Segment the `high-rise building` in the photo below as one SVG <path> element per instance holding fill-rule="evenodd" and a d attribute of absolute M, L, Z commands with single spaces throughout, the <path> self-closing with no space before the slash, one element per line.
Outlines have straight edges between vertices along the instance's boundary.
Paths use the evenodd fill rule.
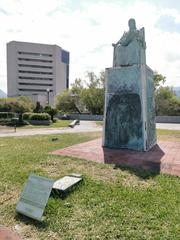
<path fill-rule="evenodd" d="M 33 43 L 12 41 L 7 44 L 7 89 L 8 97 L 23 96 L 28 96 L 32 98 L 34 102 L 38 101 L 43 105 L 49 104 L 54 106 L 56 96 L 63 91 L 69 87 L 69 52 L 65 51 L 60 47 L 56 45 L 52 45 Z"/>

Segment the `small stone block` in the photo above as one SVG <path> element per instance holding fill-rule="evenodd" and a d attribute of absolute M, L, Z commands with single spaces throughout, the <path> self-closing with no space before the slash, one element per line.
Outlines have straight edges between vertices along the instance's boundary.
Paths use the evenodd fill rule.
<path fill-rule="evenodd" d="M 53 190 L 54 189 L 61 191 L 67 191 L 67 190 L 81 181 L 82 181 L 82 178 L 80 177 L 68 176 L 66 176 L 56 181 L 55 182 L 53 186 Z"/>
<path fill-rule="evenodd" d="M 47 178 L 33 175 L 30 175 L 21 195 L 16 207 L 17 212 L 34 219 L 40 221 L 42 221 L 42 216 L 53 186 L 54 182 L 54 181 Z"/>

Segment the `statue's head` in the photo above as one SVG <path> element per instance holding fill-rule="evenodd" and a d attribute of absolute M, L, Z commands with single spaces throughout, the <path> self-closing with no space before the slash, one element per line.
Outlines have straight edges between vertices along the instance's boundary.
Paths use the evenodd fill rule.
<path fill-rule="evenodd" d="M 132 19 L 129 19 L 128 23 L 130 31 L 131 30 L 136 30 L 136 24 L 135 19 L 131 18 Z"/>

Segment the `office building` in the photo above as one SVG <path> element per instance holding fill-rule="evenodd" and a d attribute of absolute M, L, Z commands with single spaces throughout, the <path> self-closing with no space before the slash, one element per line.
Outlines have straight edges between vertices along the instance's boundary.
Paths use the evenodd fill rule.
<path fill-rule="evenodd" d="M 65 51 L 60 47 L 56 45 L 52 45 L 33 43 L 12 41 L 7 44 L 7 87 L 8 97 L 24 96 L 28 96 L 32 98 L 34 102 L 38 101 L 43 105 L 49 104 L 53 106 L 55 104 L 56 96 L 63 91 L 69 87 L 69 52 Z"/>

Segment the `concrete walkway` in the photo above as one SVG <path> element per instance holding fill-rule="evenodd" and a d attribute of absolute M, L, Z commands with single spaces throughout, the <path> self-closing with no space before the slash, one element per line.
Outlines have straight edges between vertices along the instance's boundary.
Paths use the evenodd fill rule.
<path fill-rule="evenodd" d="M 66 127 L 62 128 L 45 128 L 23 129 L 17 128 L 16 132 L 15 133 L 14 128 L 1 128 L 0 126 L 0 137 L 20 136 L 24 136 L 41 135 L 51 134 L 68 133 L 74 133 L 89 132 L 102 131 L 102 126 L 97 126 L 95 121 L 82 121 L 81 120 L 80 125 L 78 125 L 73 128 Z M 171 124 L 161 123 L 157 123 L 156 126 L 159 129 L 179 130 L 180 130 L 180 124 Z"/>
<path fill-rule="evenodd" d="M 25 129 L 19 129 L 18 127 L 15 133 L 14 128 L 5 128 L 1 129 L 0 127 L 0 137 L 20 136 L 24 136 L 41 135 L 51 134 L 68 133 L 74 133 L 89 132 L 102 131 L 102 127 L 101 126 L 97 126 L 95 122 L 91 121 L 82 121 L 81 120 L 80 125 L 78 125 L 73 128 L 68 127 L 54 128 L 43 128 Z"/>
<path fill-rule="evenodd" d="M 180 122 L 179 124 L 175 123 L 156 123 L 156 128 L 159 129 L 175 130 L 180 130 Z"/>

